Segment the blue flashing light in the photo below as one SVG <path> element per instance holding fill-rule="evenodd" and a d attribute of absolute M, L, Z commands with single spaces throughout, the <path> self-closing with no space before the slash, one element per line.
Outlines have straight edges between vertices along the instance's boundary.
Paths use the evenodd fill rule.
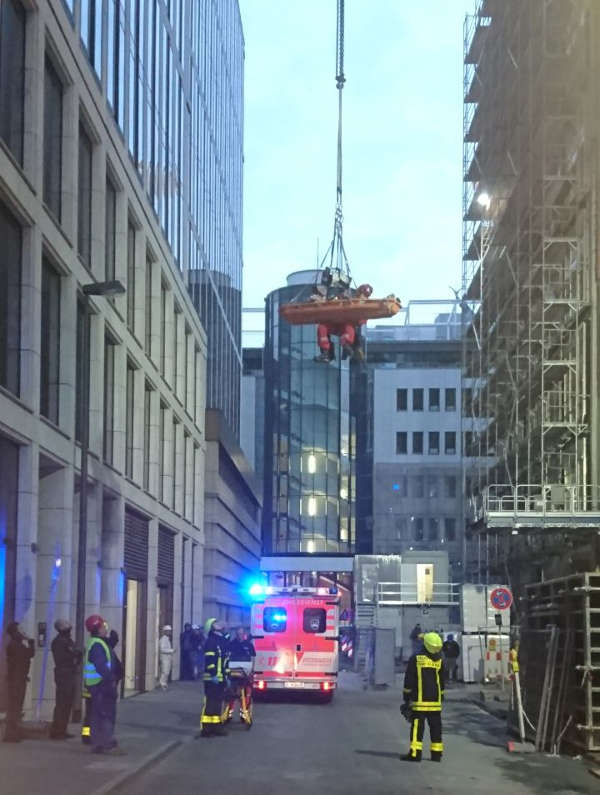
<path fill-rule="evenodd" d="M 398 483 L 394 483 L 392 487 L 394 491 L 399 491 L 400 489 L 400 484 Z"/>
<path fill-rule="evenodd" d="M 286 621 L 287 617 L 286 613 L 277 613 L 272 615 L 272 621 L 278 623 L 283 623 Z"/>
<path fill-rule="evenodd" d="M 252 597 L 259 597 L 265 595 L 265 588 L 263 584 L 259 583 L 253 583 L 249 588 L 249 595 Z"/>

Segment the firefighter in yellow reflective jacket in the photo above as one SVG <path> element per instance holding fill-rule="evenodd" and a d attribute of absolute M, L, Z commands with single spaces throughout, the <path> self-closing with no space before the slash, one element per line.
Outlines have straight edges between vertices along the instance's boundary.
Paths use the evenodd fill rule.
<path fill-rule="evenodd" d="M 404 704 L 401 711 L 406 715 L 410 711 L 411 725 L 409 754 L 404 758 L 408 761 L 421 762 L 425 722 L 429 723 L 432 761 L 441 762 L 443 752 L 441 711 L 444 694 L 444 672 L 441 653 L 443 643 L 441 638 L 435 631 L 423 634 L 424 649 L 409 659 L 404 682 Z"/>
<path fill-rule="evenodd" d="M 223 724 L 223 703 L 228 671 L 228 650 L 229 644 L 224 634 L 225 628 L 223 624 L 215 618 L 211 618 L 205 624 L 205 633 L 207 637 L 204 652 L 204 702 L 201 717 L 201 736 L 205 737 L 226 735 L 227 731 Z"/>

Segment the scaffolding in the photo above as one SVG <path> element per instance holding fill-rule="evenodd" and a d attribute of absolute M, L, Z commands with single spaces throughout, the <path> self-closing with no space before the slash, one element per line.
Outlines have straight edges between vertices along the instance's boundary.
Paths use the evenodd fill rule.
<path fill-rule="evenodd" d="M 594 95 L 593 67 L 598 59 L 591 42 L 599 26 L 600 11 L 591 0 L 478 0 L 474 14 L 466 17 L 464 33 L 463 300 L 471 309 L 464 336 L 464 415 L 475 429 L 467 443 L 465 473 L 466 513 L 473 532 L 466 562 L 469 574 L 482 581 L 505 576 L 518 551 L 539 569 L 566 532 L 588 539 L 600 529 L 600 496 L 592 421 L 592 388 L 597 370 L 595 277 L 598 170 L 595 139 L 600 131 Z"/>

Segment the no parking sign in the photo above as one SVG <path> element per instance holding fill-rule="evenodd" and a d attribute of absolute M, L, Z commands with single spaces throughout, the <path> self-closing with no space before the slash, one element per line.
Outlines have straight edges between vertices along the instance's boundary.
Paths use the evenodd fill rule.
<path fill-rule="evenodd" d="M 490 595 L 490 601 L 493 608 L 500 611 L 509 609 L 512 606 L 513 598 L 511 591 L 507 588 L 503 587 L 498 587 L 493 590 Z"/>

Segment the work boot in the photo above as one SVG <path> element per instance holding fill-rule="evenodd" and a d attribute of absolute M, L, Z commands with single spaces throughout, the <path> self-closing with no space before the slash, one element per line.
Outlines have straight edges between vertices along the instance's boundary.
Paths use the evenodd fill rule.
<path fill-rule="evenodd" d="M 408 754 L 402 757 L 402 761 L 415 762 L 421 762 L 421 755 L 414 756 L 410 753 L 408 753 Z"/>
<path fill-rule="evenodd" d="M 329 363 L 331 359 L 329 353 L 326 351 L 322 351 L 319 355 L 314 357 L 314 361 L 318 363 Z"/>
<path fill-rule="evenodd" d="M 442 760 L 442 753 L 440 752 L 433 752 L 432 750 L 431 755 L 431 761 L 436 762 L 441 762 Z"/>

